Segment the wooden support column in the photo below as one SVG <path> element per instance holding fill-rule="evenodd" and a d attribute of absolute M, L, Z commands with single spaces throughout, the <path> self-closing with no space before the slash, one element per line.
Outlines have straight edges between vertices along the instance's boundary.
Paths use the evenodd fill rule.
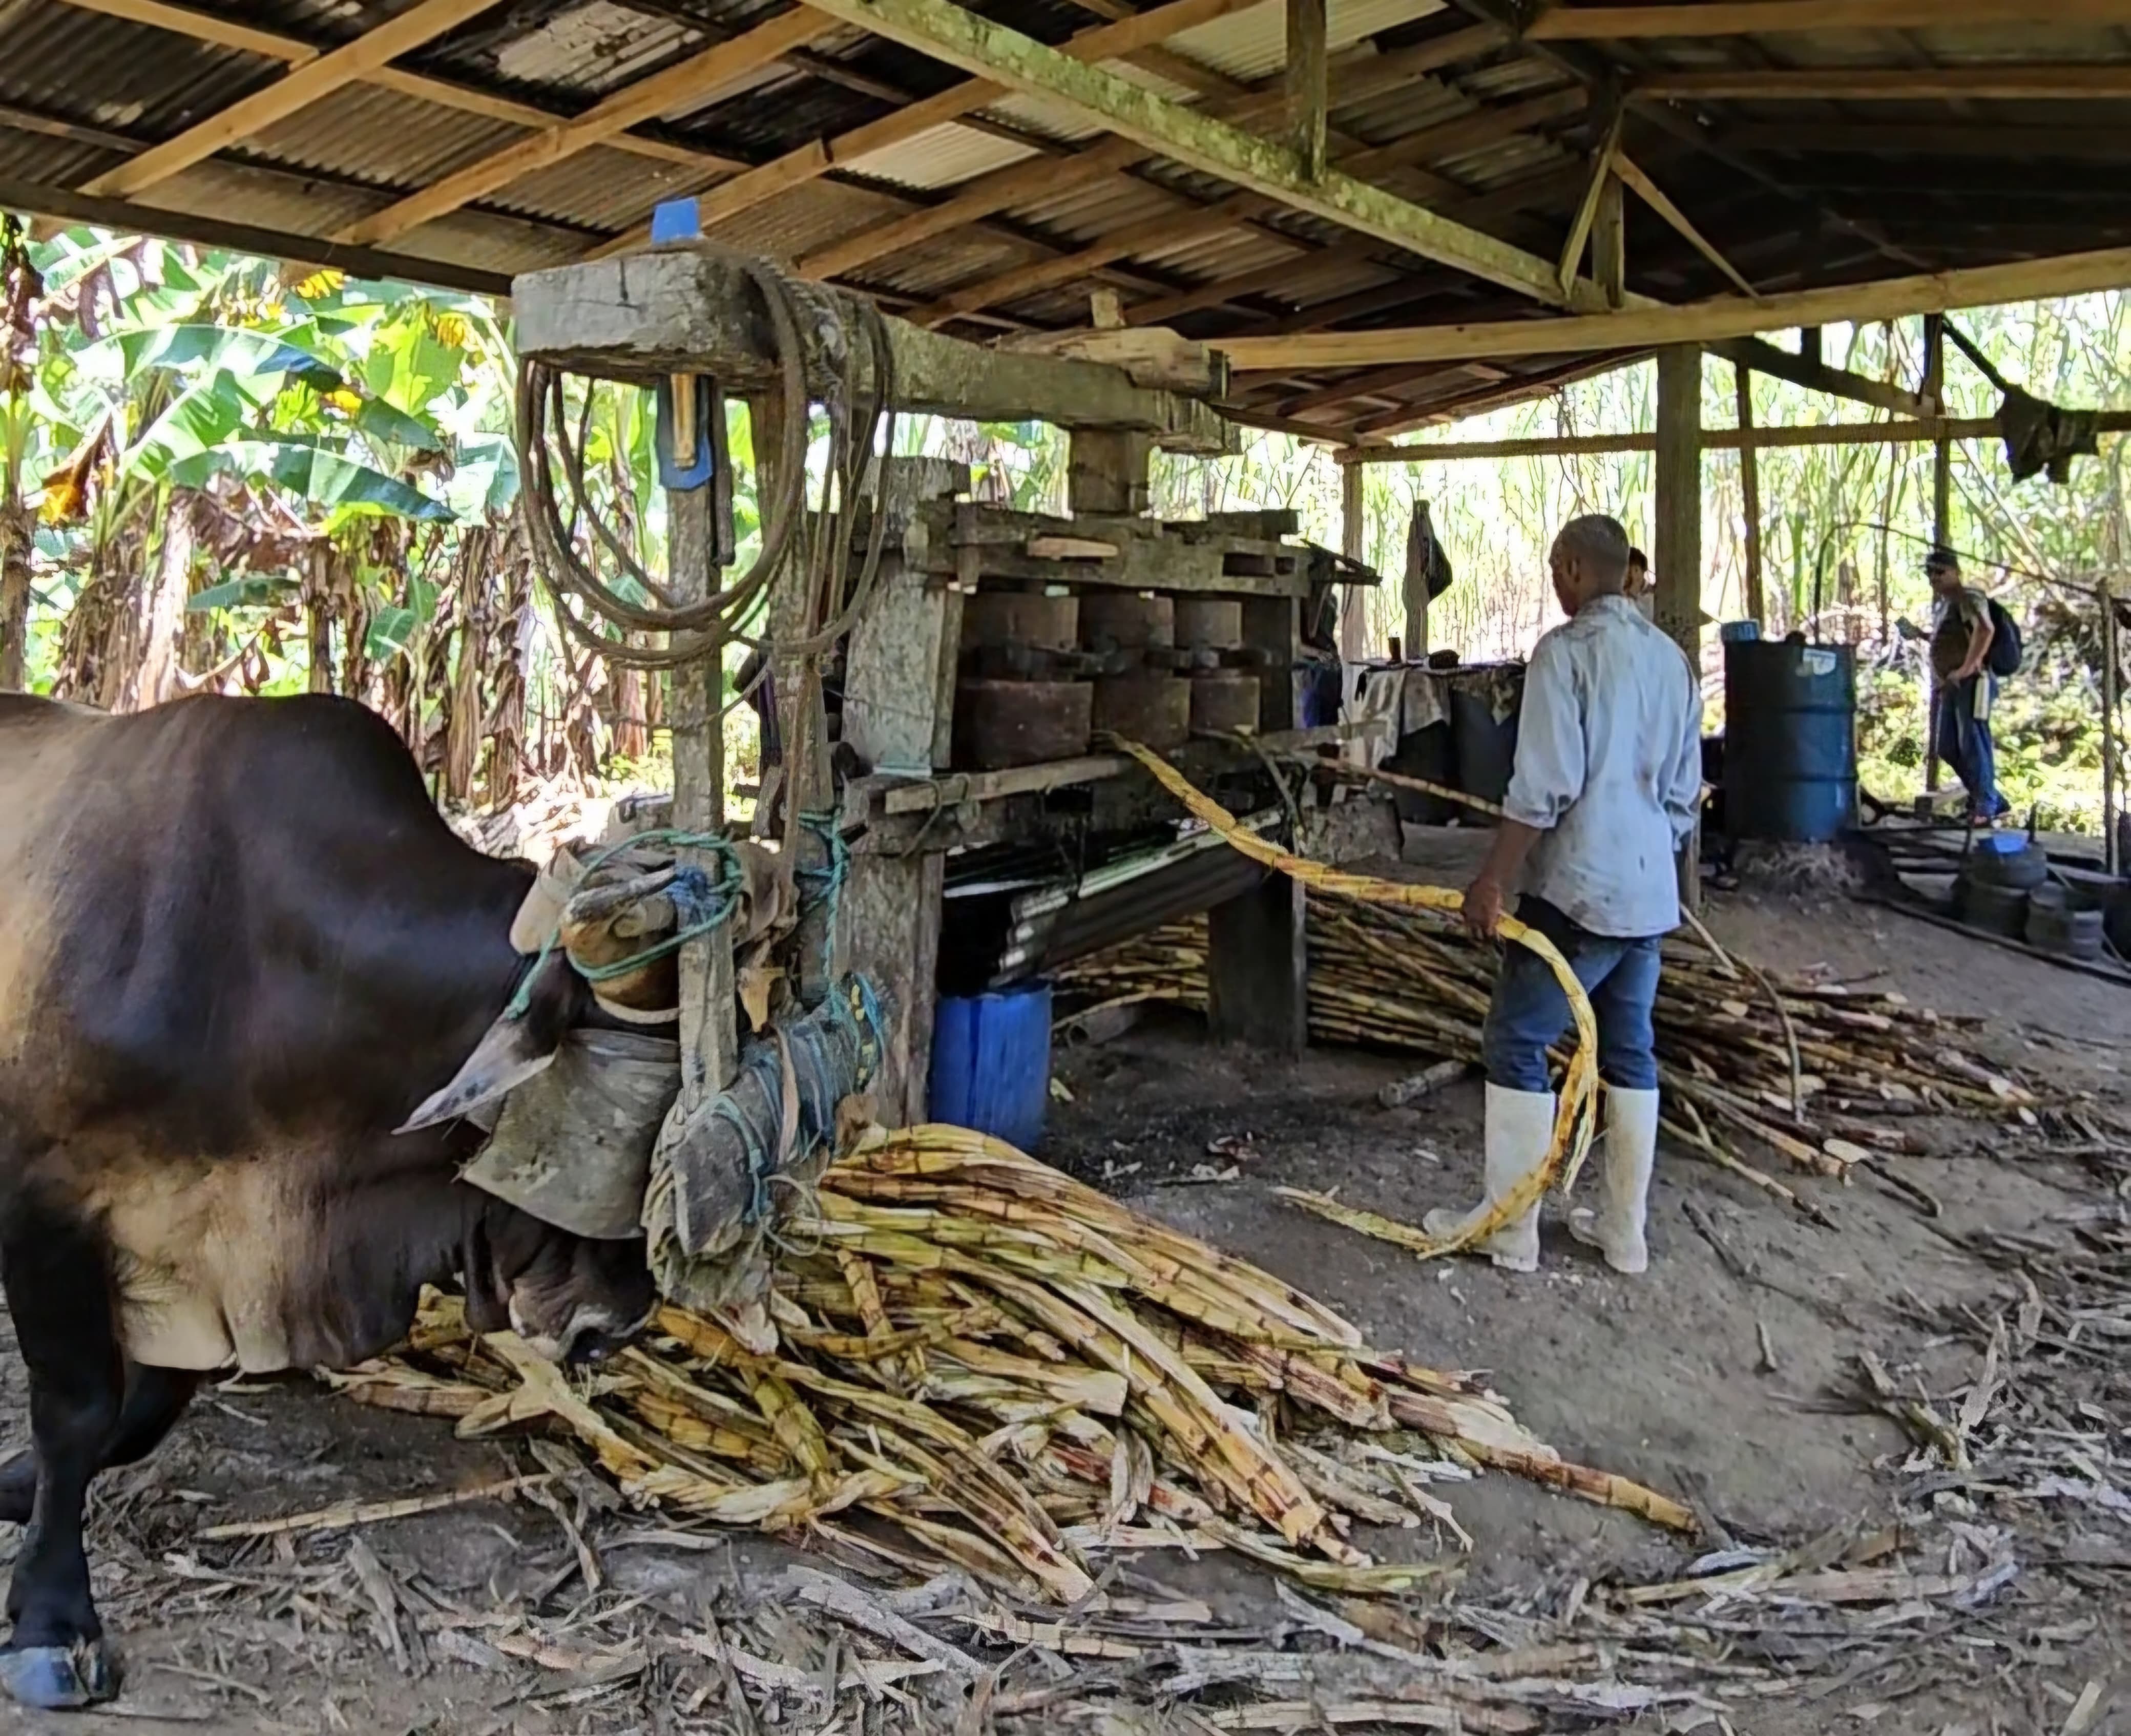
<path fill-rule="evenodd" d="M 1618 179 L 1609 174 L 1602 184 L 1591 237 L 1592 276 L 1609 308 L 1617 311 L 1626 306 L 1624 189 Z"/>
<path fill-rule="evenodd" d="M 1743 538 L 1745 603 L 1747 617 L 1759 624 L 1764 620 L 1765 609 L 1762 567 L 1761 524 L 1757 452 L 1753 438 L 1752 372 L 1743 364 L 1735 364 L 1737 420 L 1741 436 L 1740 456 L 1744 515 Z"/>
<path fill-rule="evenodd" d="M 2121 792 L 2118 763 L 2120 701 L 2119 643 L 2115 611 L 2116 578 L 2110 573 L 2100 586 L 2103 722 L 2102 739 L 2105 865 L 2110 876 L 2123 874 L 2126 866 L 2118 834 Z"/>
<path fill-rule="evenodd" d="M 1695 679 L 1700 680 L 1702 558 L 1701 529 L 1701 351 L 1691 346 L 1673 346 L 1658 352 L 1654 550 L 1656 621 L 1684 650 Z M 1699 908 L 1699 833 L 1691 835 L 1678 864 L 1682 905 L 1691 912 Z"/>
<path fill-rule="evenodd" d="M 1069 433 L 1068 505 L 1071 514 L 1137 516 L 1147 512 L 1149 503 L 1149 467 L 1153 444 L 1147 434 L 1123 431 L 1075 428 Z"/>
<path fill-rule="evenodd" d="M 1935 546 L 1951 546 L 1951 442 L 1942 431 L 1933 444 L 1933 501 L 1932 538 Z M 1942 315 L 1927 314 L 1924 320 L 1925 362 L 1923 395 L 1938 406 L 1943 420 L 1944 342 Z M 1937 791 L 1941 783 L 1941 763 L 1937 751 L 1935 677 L 1928 654 L 1924 658 L 1922 687 L 1924 703 L 1925 758 L 1925 786 L 1927 793 Z"/>
<path fill-rule="evenodd" d="M 730 925 L 685 943 L 678 956 L 682 1087 L 680 1106 L 684 1117 L 728 1085 L 737 1071 L 739 1047 Z M 721 648 L 715 642 L 706 660 L 673 670 L 668 710 L 674 769 L 673 824 L 682 831 L 720 832 L 725 828 L 723 731 L 721 716 L 724 684 Z M 708 486 L 667 492 L 669 584 L 678 604 L 698 600 L 716 591 L 713 490 Z M 716 881 L 719 866 L 702 853 L 682 848 L 675 854 L 682 864 L 695 863 Z"/>
<path fill-rule="evenodd" d="M 1311 181 L 1322 180 L 1327 163 L 1327 0 L 1286 0 L 1287 121 L 1303 175 Z"/>
<path fill-rule="evenodd" d="M 1367 535 L 1365 473 L 1358 465 L 1342 466 L 1342 552 L 1348 559 L 1361 562 L 1367 558 Z M 1362 587 L 1349 586 L 1343 588 L 1340 622 L 1340 651 L 1343 662 L 1351 666 L 1366 660 L 1369 649 L 1366 605 L 1367 593 Z"/>
<path fill-rule="evenodd" d="M 860 841 L 838 912 L 840 950 L 850 968 L 864 973 L 886 998 L 888 1017 L 882 1073 L 873 1090 L 877 1112 L 886 1126 L 912 1126 L 927 1118 L 930 1050 L 936 1006 L 936 973 L 944 886 L 945 850 L 874 851 Z M 927 573 L 903 565 L 899 552 L 884 552 L 884 569 L 873 607 L 852 635 L 845 674 L 844 737 L 876 771 L 944 768 L 948 765 L 962 595 L 953 586 L 927 583 Z M 901 533 L 920 502 L 965 493 L 970 481 L 967 466 L 943 460 L 912 457 L 884 459 L 880 509 L 890 516 L 886 548 L 900 551 Z"/>

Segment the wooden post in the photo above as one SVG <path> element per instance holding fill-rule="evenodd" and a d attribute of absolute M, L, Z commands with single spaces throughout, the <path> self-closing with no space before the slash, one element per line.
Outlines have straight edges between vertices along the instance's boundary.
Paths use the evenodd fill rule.
<path fill-rule="evenodd" d="M 2110 876 L 2120 875 L 2125 870 L 2118 835 L 2119 793 L 2117 758 L 2119 701 L 2119 643 L 2115 611 L 2114 575 L 2105 576 L 2100 590 L 2103 715 L 2102 721 L 2102 753 L 2105 864 Z"/>
<path fill-rule="evenodd" d="M 1654 560 L 1656 621 L 1685 651 L 1693 677 L 1698 682 L 1701 671 L 1701 351 L 1693 346 L 1674 346 L 1658 352 Z M 1682 905 L 1691 913 L 1700 907 L 1698 829 L 1688 839 L 1678 866 Z"/>
<path fill-rule="evenodd" d="M 1068 461 L 1068 505 L 1071 514 L 1136 516 L 1146 513 L 1149 504 L 1148 471 L 1153 446 L 1150 436 L 1137 433 L 1078 428 L 1070 431 Z"/>
<path fill-rule="evenodd" d="M 1933 543 L 1940 547 L 1951 547 L 1951 441 L 1942 433 L 1933 445 Z M 1941 771 L 1936 725 L 1936 677 L 1927 650 L 1923 664 L 1926 791 L 1932 793 L 1941 787 Z M 1943 418 L 1943 316 L 1930 314 L 1924 320 L 1925 364 L 1923 395 L 1939 405 Z"/>
<path fill-rule="evenodd" d="M 1624 189 L 1618 179 L 1608 174 L 1601 189 L 1591 237 L 1592 277 L 1611 308 L 1617 311 L 1626 306 Z"/>
<path fill-rule="evenodd" d="M 1757 451 L 1750 435 L 1754 426 L 1750 369 L 1735 363 L 1737 420 L 1742 436 L 1740 453 L 1744 519 L 1745 604 L 1748 617 L 1758 624 L 1764 619 L 1765 600 L 1761 557 L 1761 528 Z"/>
<path fill-rule="evenodd" d="M 678 958 L 683 1115 L 729 1085 L 738 1068 L 738 1045 L 730 928 L 721 926 L 682 945 Z M 679 830 L 709 833 L 723 831 L 725 772 L 721 710 L 724 681 L 721 646 L 715 639 L 705 661 L 673 670 L 669 715 L 674 772 L 673 824 Z M 707 487 L 667 492 L 669 584 L 678 603 L 701 600 L 715 590 L 712 490 Z M 695 863 L 716 880 L 718 865 L 703 853 L 683 849 L 676 852 L 681 863 Z"/>
<path fill-rule="evenodd" d="M 1365 474 L 1359 465 L 1342 466 L 1342 552 L 1348 559 L 1358 562 L 1366 560 L 1367 546 Z M 1368 628 L 1366 613 L 1367 593 L 1362 587 L 1349 586 L 1343 589 L 1340 624 L 1340 653 L 1343 662 L 1351 666 L 1365 661 L 1369 652 Z"/>
<path fill-rule="evenodd" d="M 1286 0 L 1287 120 L 1303 175 L 1312 181 L 1322 179 L 1327 162 L 1327 0 Z"/>
<path fill-rule="evenodd" d="M 948 763 L 961 609 L 961 593 L 950 586 L 928 584 L 927 573 L 903 567 L 899 553 L 884 553 L 886 566 L 872 608 L 852 634 L 845 673 L 844 737 L 876 771 L 943 770 Z M 912 1125 L 927 1119 L 930 1050 L 936 1002 L 936 972 L 944 885 L 945 851 L 914 849 L 890 854 L 868 849 L 862 839 L 853 854 L 838 916 L 840 954 L 885 994 L 888 1014 L 882 1071 L 874 1091 L 877 1112 L 888 1126 Z M 884 458 L 879 509 L 889 515 L 888 548 L 899 550 L 901 533 L 920 501 L 964 493 L 970 482 L 968 466 L 941 459 Z"/>

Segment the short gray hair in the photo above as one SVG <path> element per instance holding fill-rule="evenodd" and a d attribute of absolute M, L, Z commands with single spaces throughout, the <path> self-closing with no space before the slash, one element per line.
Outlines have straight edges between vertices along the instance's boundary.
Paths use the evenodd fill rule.
<path fill-rule="evenodd" d="M 1607 514 L 1587 514 L 1570 519 L 1560 531 L 1555 542 L 1564 552 L 1575 556 L 1602 579 L 1609 579 L 1616 586 L 1626 580 L 1631 547 L 1626 529 L 1617 519 Z"/>

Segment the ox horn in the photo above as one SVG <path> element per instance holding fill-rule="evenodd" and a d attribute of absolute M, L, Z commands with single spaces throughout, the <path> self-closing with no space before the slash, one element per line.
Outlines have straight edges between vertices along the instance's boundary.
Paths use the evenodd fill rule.
<path fill-rule="evenodd" d="M 474 1113 L 552 1065 L 568 1025 L 574 982 L 567 958 L 559 949 L 538 964 L 518 997 L 492 1024 L 450 1082 L 421 1103 L 395 1132 L 405 1134 Z"/>

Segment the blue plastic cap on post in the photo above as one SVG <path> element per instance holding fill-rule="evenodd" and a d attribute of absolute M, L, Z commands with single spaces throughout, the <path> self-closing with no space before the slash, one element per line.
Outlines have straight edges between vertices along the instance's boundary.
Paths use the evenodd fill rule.
<path fill-rule="evenodd" d="M 698 200 L 693 196 L 661 202 L 654 208 L 651 221 L 650 240 L 655 245 L 697 238 L 702 234 Z"/>

